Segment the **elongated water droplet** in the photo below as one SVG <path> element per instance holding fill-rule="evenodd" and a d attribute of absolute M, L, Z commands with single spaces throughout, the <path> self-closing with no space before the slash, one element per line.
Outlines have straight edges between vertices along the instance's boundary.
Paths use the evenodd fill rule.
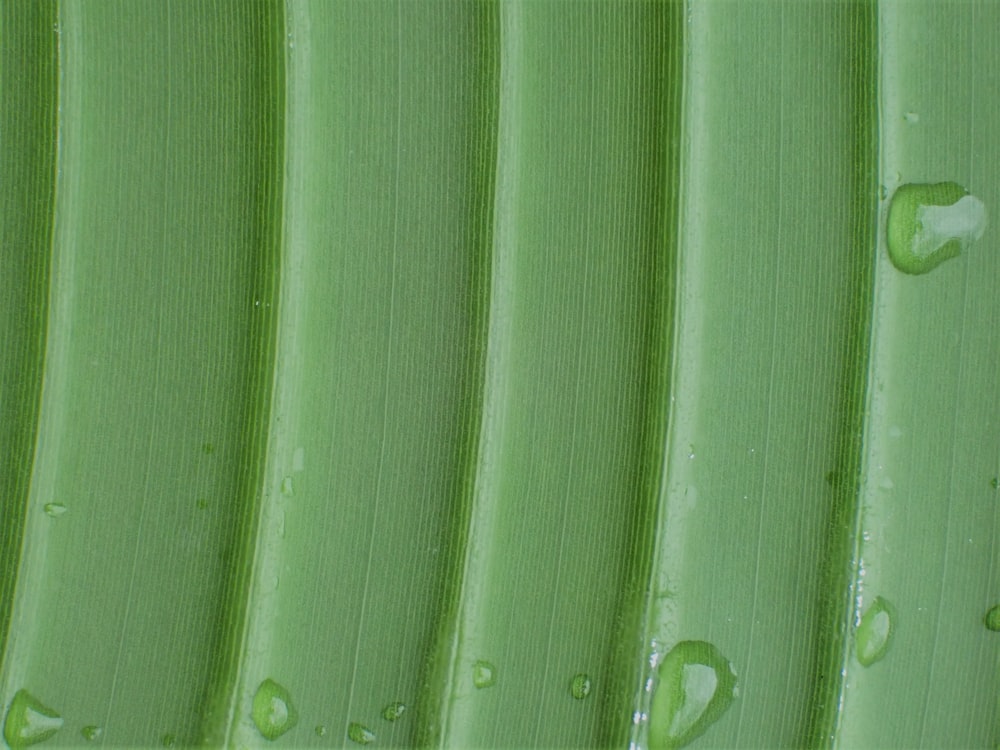
<path fill-rule="evenodd" d="M 60 715 L 22 688 L 16 692 L 8 709 L 4 724 L 4 738 L 9 746 L 14 749 L 25 747 L 44 741 L 54 735 L 63 726 L 63 720 Z"/>
<path fill-rule="evenodd" d="M 366 745 L 372 743 L 376 738 L 375 733 L 365 726 L 357 722 L 350 722 L 348 729 L 348 738 L 359 744 Z"/>
<path fill-rule="evenodd" d="M 994 477 L 991 481 L 990 483 L 993 489 L 1000 489 L 1000 477 Z"/>
<path fill-rule="evenodd" d="M 51 517 L 56 518 L 66 513 L 68 509 L 65 505 L 58 503 L 46 503 L 43 507 L 44 512 Z"/>
<path fill-rule="evenodd" d="M 385 706 L 382 712 L 383 718 L 388 721 L 396 721 L 403 715 L 407 708 L 405 704 L 397 701 L 389 704 Z"/>
<path fill-rule="evenodd" d="M 702 641 L 681 641 L 664 658 L 659 668 L 660 681 L 654 693 L 649 714 L 649 746 L 654 749 L 682 747 L 704 733 L 730 706 L 736 695 L 737 678 L 731 664 L 713 644 Z"/>
<path fill-rule="evenodd" d="M 884 658 L 891 643 L 895 626 L 896 615 L 894 607 L 883 597 L 877 596 L 862 616 L 855 632 L 855 643 L 856 657 L 862 666 L 867 667 Z"/>
<path fill-rule="evenodd" d="M 477 660 L 473 666 L 473 682 L 476 688 L 487 688 L 493 686 L 496 681 L 496 668 L 491 662 L 484 660 Z"/>
<path fill-rule="evenodd" d="M 585 698 L 590 694 L 592 685 L 589 676 L 584 673 L 578 673 L 572 679 L 570 688 L 572 696 L 577 700 L 581 700 Z"/>
<path fill-rule="evenodd" d="M 984 618 L 984 623 L 987 628 L 988 629 L 995 632 L 1000 632 L 1000 604 L 997 604 L 988 610 Z"/>
<path fill-rule="evenodd" d="M 81 734 L 87 741 L 94 741 L 101 737 L 102 729 L 95 725 L 89 725 L 81 728 Z"/>
<path fill-rule="evenodd" d="M 176 737 L 172 734 L 168 733 L 164 734 L 161 740 L 162 747 L 173 747 L 176 742 Z"/>
<path fill-rule="evenodd" d="M 260 732 L 267 740 L 274 740 L 294 727 L 298 720 L 298 714 L 292 703 L 289 691 L 283 686 L 271 679 L 265 679 L 259 686 L 253 699 L 252 712 L 252 719 Z"/>
<path fill-rule="evenodd" d="M 280 491 L 282 495 L 287 496 L 291 496 L 294 494 L 293 487 L 293 481 L 291 476 L 285 476 L 282 480 L 280 487 Z"/>
<path fill-rule="evenodd" d="M 983 235 L 987 221 L 985 205 L 978 199 L 953 181 L 933 184 L 909 184 L 901 186 L 893 196 L 887 219 L 887 237 L 889 254 L 894 265 L 901 271 L 912 274 L 925 274 L 948 259 L 955 257 Z"/>
<path fill-rule="evenodd" d="M 326 735 L 327 729 L 325 725 L 320 724 L 315 727 L 314 731 L 317 736 L 322 737 Z"/>

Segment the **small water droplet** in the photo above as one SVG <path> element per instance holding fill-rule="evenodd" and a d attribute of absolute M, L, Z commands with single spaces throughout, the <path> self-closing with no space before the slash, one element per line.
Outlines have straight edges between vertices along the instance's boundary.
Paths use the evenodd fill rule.
<path fill-rule="evenodd" d="M 993 489 L 997 489 L 1000 488 L 1000 477 L 994 477 L 991 481 L 990 483 Z"/>
<path fill-rule="evenodd" d="M 905 121 L 910 124 L 915 124 L 919 122 L 920 118 L 919 114 L 912 111 L 907 111 L 903 116 Z"/>
<path fill-rule="evenodd" d="M 282 479 L 280 487 L 280 491 L 282 495 L 289 496 L 293 496 L 293 482 L 291 476 L 287 476 Z"/>
<path fill-rule="evenodd" d="M 168 733 L 163 735 L 161 741 L 162 747 L 173 747 L 176 742 L 176 738 L 174 734 Z"/>
<path fill-rule="evenodd" d="M 274 740 L 294 727 L 298 719 L 298 714 L 292 703 L 289 691 L 280 684 L 269 678 L 262 681 L 255 694 L 252 706 L 252 719 L 260 732 L 267 740 Z"/>
<path fill-rule="evenodd" d="M 202 446 L 203 453 L 210 455 L 215 452 L 215 447 L 213 443 L 209 442 L 205 442 Z"/>
<path fill-rule="evenodd" d="M 476 688 L 487 688 L 493 686 L 496 681 L 496 668 L 491 662 L 484 660 L 477 660 L 473 666 L 473 682 Z"/>
<path fill-rule="evenodd" d="M 987 611 L 984 617 L 984 623 L 987 628 L 988 629 L 995 632 L 1000 632 L 1000 604 L 995 605 Z"/>
<path fill-rule="evenodd" d="M 61 716 L 25 690 L 21 689 L 14 694 L 4 722 L 4 738 L 9 746 L 15 750 L 41 742 L 54 735 L 64 724 Z"/>
<path fill-rule="evenodd" d="M 885 200 L 888 196 L 888 188 L 884 185 L 879 185 L 879 195 L 880 199 Z"/>
<path fill-rule="evenodd" d="M 316 735 L 320 737 L 325 736 L 327 732 L 327 729 L 325 725 L 319 724 L 314 729 Z"/>
<path fill-rule="evenodd" d="M 577 673 L 572 679 L 570 688 L 572 696 L 577 700 L 581 700 L 585 698 L 590 694 L 592 685 L 590 678 L 586 673 Z"/>
<path fill-rule="evenodd" d="M 81 728 L 81 734 L 87 741 L 95 741 L 102 735 L 102 729 L 95 725 L 89 725 Z"/>
<path fill-rule="evenodd" d="M 856 657 L 862 666 L 867 667 L 884 658 L 891 643 L 895 626 L 896 613 L 893 606 L 881 596 L 877 596 L 861 617 L 855 632 L 855 645 Z"/>
<path fill-rule="evenodd" d="M 46 503 L 43 507 L 44 512 L 49 516 L 55 518 L 60 516 L 66 513 L 68 509 L 66 506 L 60 503 Z"/>
<path fill-rule="evenodd" d="M 208 505 L 207 499 L 202 497 L 197 499 L 196 505 L 199 510 L 205 510 Z"/>
<path fill-rule="evenodd" d="M 371 744 L 376 738 L 375 733 L 365 726 L 357 722 L 351 722 L 348 727 L 348 737 L 356 743 L 364 745 Z"/>
<path fill-rule="evenodd" d="M 382 712 L 383 718 L 388 721 L 396 721 L 403 715 L 407 708 L 405 704 L 397 701 L 398 702 L 393 702 L 385 706 Z"/>
<path fill-rule="evenodd" d="M 660 682 L 654 694 L 650 711 L 649 747 L 679 748 L 702 734 L 726 712 L 735 697 L 737 678 L 731 664 L 713 644 L 702 641 L 681 641 L 664 658 L 659 670 Z"/>
<path fill-rule="evenodd" d="M 985 206 L 981 201 L 953 181 L 933 184 L 907 184 L 899 188 L 892 198 L 887 221 L 887 235 L 889 255 L 894 265 L 901 271 L 912 274 L 927 273 L 943 262 L 957 256 L 983 235 L 987 221 Z"/>

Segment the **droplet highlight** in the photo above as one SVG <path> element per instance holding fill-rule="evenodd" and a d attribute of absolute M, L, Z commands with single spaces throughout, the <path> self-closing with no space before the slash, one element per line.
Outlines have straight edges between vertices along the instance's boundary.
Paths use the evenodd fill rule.
<path fill-rule="evenodd" d="M 577 673 L 571 681 L 570 690 L 573 697 L 578 700 L 582 700 L 590 694 L 592 685 L 591 681 L 588 675 L 584 673 Z"/>
<path fill-rule="evenodd" d="M 275 740 L 295 726 L 298 720 L 298 714 L 293 705 L 289 691 L 280 684 L 269 678 L 262 681 L 255 694 L 252 706 L 252 719 L 257 728 L 264 737 L 269 740 Z"/>
<path fill-rule="evenodd" d="M 39 743 L 53 736 L 63 725 L 62 716 L 22 688 L 16 692 L 7 711 L 4 723 L 4 738 L 9 746 L 14 750 Z"/>
<path fill-rule="evenodd" d="M 61 516 L 67 512 L 68 508 L 64 505 L 60 503 L 46 503 L 43 507 L 45 514 L 54 518 Z"/>
<path fill-rule="evenodd" d="M 678 748 L 689 743 L 704 733 L 722 716 L 732 703 L 737 693 L 737 677 L 732 666 L 715 645 L 704 641 L 683 641 L 676 644 L 664 658 L 658 670 L 659 682 L 654 693 L 649 714 L 649 748 Z"/>
<path fill-rule="evenodd" d="M 985 230 L 987 219 L 984 203 L 953 181 L 933 184 L 909 184 L 901 186 L 892 197 L 887 220 L 887 239 L 890 258 L 898 270 L 911 274 L 927 273 L 945 261 L 955 257 L 981 237 Z"/>
<path fill-rule="evenodd" d="M 496 681 L 496 668 L 491 662 L 483 660 L 477 660 L 473 666 L 473 682 L 475 687 L 480 689 L 492 687 Z"/>
<path fill-rule="evenodd" d="M 855 632 L 855 651 L 858 662 L 864 667 L 868 667 L 885 657 L 891 644 L 895 626 L 896 614 L 894 607 L 883 597 L 877 596 L 861 617 Z"/>
<path fill-rule="evenodd" d="M 405 704 L 397 701 L 389 704 L 384 707 L 382 713 L 383 718 L 388 721 L 395 721 L 402 717 L 407 708 Z"/>
<path fill-rule="evenodd" d="M 357 744 L 367 745 L 375 741 L 376 737 L 375 733 L 361 723 L 355 722 L 351 722 L 348 727 L 348 738 Z"/>
<path fill-rule="evenodd" d="M 81 728 L 81 734 L 87 741 L 95 741 L 101 737 L 103 730 L 99 727 L 95 725 L 89 725 Z"/>

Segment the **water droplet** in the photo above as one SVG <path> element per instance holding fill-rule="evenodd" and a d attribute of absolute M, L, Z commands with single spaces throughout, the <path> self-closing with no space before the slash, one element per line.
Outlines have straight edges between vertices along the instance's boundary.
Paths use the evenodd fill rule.
<path fill-rule="evenodd" d="M 197 498 L 196 505 L 199 510 L 204 510 L 208 507 L 208 502 L 206 498 Z"/>
<path fill-rule="evenodd" d="M 289 496 L 293 496 L 293 485 L 291 476 L 287 476 L 282 479 L 280 487 L 280 491 L 282 495 Z"/>
<path fill-rule="evenodd" d="M 901 271 L 912 274 L 927 273 L 944 261 L 957 256 L 983 235 L 987 221 L 985 206 L 981 201 L 953 181 L 933 184 L 907 184 L 899 188 L 892 198 L 887 221 L 887 235 L 889 255 L 894 265 Z"/>
<path fill-rule="evenodd" d="M 58 713 L 44 704 L 22 688 L 16 692 L 12 700 L 4 722 L 4 738 L 9 746 L 14 749 L 25 747 L 44 741 L 55 734 L 63 726 L 63 720 Z"/>
<path fill-rule="evenodd" d="M 897 439 L 902 436 L 902 429 L 898 426 L 889 426 L 888 432 L 889 438 Z"/>
<path fill-rule="evenodd" d="M 205 442 L 202 446 L 203 453 L 210 455 L 215 452 L 215 447 L 213 443 L 209 442 Z"/>
<path fill-rule="evenodd" d="M 984 617 L 984 623 L 987 628 L 988 629 L 995 632 L 1000 632 L 1000 604 L 995 605 L 987 611 Z"/>
<path fill-rule="evenodd" d="M 320 724 L 315 727 L 314 731 L 317 736 L 322 737 L 326 735 L 327 729 L 325 725 Z"/>
<path fill-rule="evenodd" d="M 496 668 L 491 662 L 484 660 L 477 660 L 473 666 L 473 682 L 476 688 L 487 688 L 493 686 L 496 681 Z"/>
<path fill-rule="evenodd" d="M 87 741 L 96 741 L 101 735 L 103 733 L 101 728 L 95 725 L 89 725 L 81 728 L 81 734 Z"/>
<path fill-rule="evenodd" d="M 888 196 L 888 188 L 884 185 L 879 185 L 879 195 L 880 199 L 885 200 Z"/>
<path fill-rule="evenodd" d="M 586 673 L 578 673 L 572 679 L 570 688 L 572 696 L 577 700 L 581 700 L 585 698 L 590 694 L 592 685 L 590 678 Z"/>
<path fill-rule="evenodd" d="M 44 512 L 49 516 L 55 518 L 60 516 L 66 513 L 68 509 L 65 505 L 58 503 L 46 503 L 43 507 Z"/>
<path fill-rule="evenodd" d="M 855 645 L 856 657 L 862 666 L 867 667 L 884 658 L 891 643 L 895 626 L 896 613 L 893 606 L 881 596 L 877 596 L 861 617 L 855 632 Z"/>
<path fill-rule="evenodd" d="M 649 746 L 671 748 L 687 744 L 702 734 L 723 715 L 735 698 L 737 677 L 731 664 L 713 644 L 702 641 L 681 641 L 664 658 L 659 670 L 660 682 L 653 697 L 650 711 Z"/>
<path fill-rule="evenodd" d="M 173 747 L 176 742 L 176 737 L 172 734 L 168 733 L 164 734 L 161 740 L 162 747 Z"/>
<path fill-rule="evenodd" d="M 884 490 L 889 491 L 894 490 L 894 484 L 893 480 L 889 477 L 885 477 L 879 482 L 879 487 Z"/>
<path fill-rule="evenodd" d="M 990 483 L 993 489 L 997 489 L 1000 488 L 1000 477 L 994 477 L 991 481 Z"/>
<path fill-rule="evenodd" d="M 399 719 L 406 710 L 406 706 L 404 703 L 396 701 L 385 706 L 382 712 L 383 718 L 388 721 L 395 721 Z"/>
<path fill-rule="evenodd" d="M 915 124 L 919 122 L 920 118 L 919 114 L 912 111 L 907 111 L 903 116 L 905 121 L 910 124 Z"/>
<path fill-rule="evenodd" d="M 289 691 L 283 686 L 271 679 L 265 679 L 258 688 L 254 697 L 252 707 L 252 719 L 260 732 L 267 740 L 274 740 L 295 726 L 298 719 L 298 714 L 292 703 Z"/>
<path fill-rule="evenodd" d="M 366 745 L 372 743 L 376 738 L 375 733 L 365 726 L 357 722 L 351 722 L 348 727 L 348 738 L 359 744 Z"/>

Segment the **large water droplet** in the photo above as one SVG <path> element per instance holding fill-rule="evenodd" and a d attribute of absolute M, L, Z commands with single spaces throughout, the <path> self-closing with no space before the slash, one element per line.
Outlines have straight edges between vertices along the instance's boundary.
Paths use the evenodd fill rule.
<path fill-rule="evenodd" d="M 101 728 L 95 725 L 89 725 L 81 728 L 81 734 L 87 741 L 94 741 L 100 738 L 103 732 Z"/>
<path fill-rule="evenodd" d="M 723 715 L 735 698 L 737 678 L 731 664 L 713 644 L 702 641 L 681 641 L 664 658 L 659 668 L 660 682 L 654 693 L 649 714 L 649 748 L 676 748 L 687 744 L 702 734 Z"/>
<path fill-rule="evenodd" d="M 66 506 L 60 503 L 46 503 L 43 507 L 44 512 L 51 517 L 58 517 L 66 513 L 68 509 Z"/>
<path fill-rule="evenodd" d="M 1000 604 L 997 604 L 988 610 L 984 617 L 984 625 L 990 630 L 996 632 L 1000 632 Z"/>
<path fill-rule="evenodd" d="M 473 682 L 476 688 L 487 688 L 493 686 L 496 681 L 496 668 L 491 662 L 484 660 L 477 660 L 473 666 Z"/>
<path fill-rule="evenodd" d="M 265 679 L 259 686 L 253 699 L 252 716 L 254 723 L 262 735 L 269 740 L 274 740 L 294 727 L 298 720 L 298 714 L 292 703 L 289 691 L 283 686 L 271 679 Z"/>
<path fill-rule="evenodd" d="M 14 749 L 25 747 L 44 741 L 55 734 L 63 726 L 63 720 L 58 713 L 44 704 L 22 688 L 16 692 L 8 709 L 4 724 L 4 737 L 8 745 Z"/>
<path fill-rule="evenodd" d="M 890 646 L 895 626 L 896 613 L 894 607 L 883 597 L 877 596 L 859 620 L 855 633 L 855 645 L 856 657 L 862 666 L 867 667 L 884 658 Z"/>
<path fill-rule="evenodd" d="M 887 236 L 890 259 L 899 270 L 913 274 L 927 273 L 941 263 L 958 255 L 983 235 L 987 221 L 985 205 L 978 199 L 953 181 L 933 184 L 907 184 L 899 188 L 893 196 L 887 219 Z"/>
<path fill-rule="evenodd" d="M 365 726 L 357 722 L 351 722 L 348 727 L 348 738 L 359 744 L 366 745 L 372 743 L 376 738 L 375 733 Z"/>
<path fill-rule="evenodd" d="M 382 717 L 388 721 L 395 721 L 402 717 L 407 708 L 405 704 L 397 701 L 389 704 L 385 706 L 382 712 Z"/>
<path fill-rule="evenodd" d="M 590 694 L 592 685 L 591 681 L 588 675 L 584 673 L 578 673 L 572 679 L 570 687 L 572 696 L 577 700 L 581 700 L 585 698 Z"/>

